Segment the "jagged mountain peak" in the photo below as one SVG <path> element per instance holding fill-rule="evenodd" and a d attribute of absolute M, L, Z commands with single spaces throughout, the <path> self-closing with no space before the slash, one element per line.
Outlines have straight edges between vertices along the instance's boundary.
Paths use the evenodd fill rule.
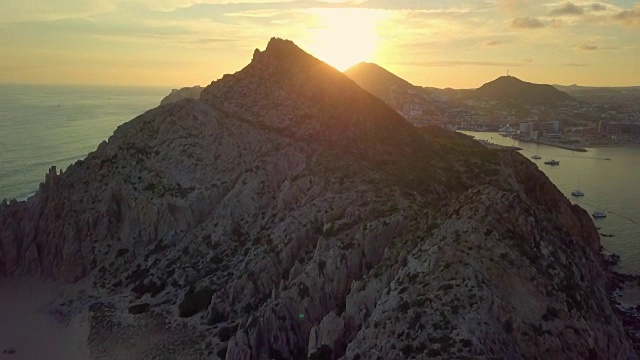
<path fill-rule="evenodd" d="M 395 152 L 423 146 L 424 140 L 403 117 L 380 100 L 363 89 L 341 72 L 302 50 L 291 41 L 272 38 L 264 51 L 256 50 L 252 62 L 240 71 L 214 82 L 205 89 L 201 96 L 202 100 L 250 123 L 264 127 L 287 137 L 320 143 L 351 152 Z"/>
<path fill-rule="evenodd" d="M 258 49 L 254 50 L 253 61 L 259 61 L 265 58 L 268 58 L 283 62 L 299 59 L 303 59 L 311 56 L 298 47 L 293 41 L 279 38 L 273 36 L 268 43 L 264 52 Z"/>

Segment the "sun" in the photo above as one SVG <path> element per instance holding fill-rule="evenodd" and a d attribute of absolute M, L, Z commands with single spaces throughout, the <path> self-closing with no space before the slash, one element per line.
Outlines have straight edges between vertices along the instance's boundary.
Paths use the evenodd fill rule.
<path fill-rule="evenodd" d="M 352 8 L 324 8 L 308 10 L 317 17 L 317 26 L 312 29 L 309 35 L 309 49 L 312 54 L 339 70 L 343 71 L 356 64 L 364 61 L 373 63 L 379 44 L 379 38 L 377 29 L 386 16 L 384 10 Z"/>

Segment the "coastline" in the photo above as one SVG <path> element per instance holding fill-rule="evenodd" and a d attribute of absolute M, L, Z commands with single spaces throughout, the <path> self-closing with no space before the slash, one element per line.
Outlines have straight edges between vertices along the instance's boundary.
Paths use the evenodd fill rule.
<path fill-rule="evenodd" d="M 631 143 L 627 144 L 592 144 L 584 145 L 586 149 L 591 148 L 635 148 L 640 147 L 640 143 Z"/>

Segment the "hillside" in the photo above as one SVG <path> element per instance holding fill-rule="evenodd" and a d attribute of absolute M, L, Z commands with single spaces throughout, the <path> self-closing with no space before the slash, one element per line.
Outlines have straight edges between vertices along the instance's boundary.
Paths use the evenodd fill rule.
<path fill-rule="evenodd" d="M 497 101 L 506 104 L 539 105 L 560 105 L 566 102 L 574 102 L 575 100 L 569 95 L 547 84 L 537 84 L 526 82 L 512 76 L 502 76 L 494 80 L 483 85 L 472 93 L 473 98 Z"/>
<path fill-rule="evenodd" d="M 383 102 L 334 69 L 287 41 L 274 38 L 244 69 L 207 85 L 198 100 L 189 99 L 155 108 L 120 126 L 111 137 L 85 158 L 60 173 L 53 167 L 33 198 L 0 204 L 0 278 L 27 276 L 77 283 L 81 290 L 56 299 L 52 305 L 65 321 L 79 316 L 89 319 L 89 345 L 94 358 L 213 359 L 307 359 L 512 358 L 519 359 L 636 358 L 631 342 L 609 302 L 607 272 L 601 263 L 599 235 L 588 214 L 565 198 L 534 164 L 513 151 L 491 150 L 465 136 L 434 127 L 416 128 Z"/>
<path fill-rule="evenodd" d="M 360 63 L 345 71 L 344 74 L 354 81 L 361 87 L 384 101 L 414 125 L 421 126 L 433 121 L 439 121 L 453 108 L 459 107 L 461 103 L 458 99 L 459 95 L 456 90 L 448 89 L 444 90 L 435 88 L 427 88 L 415 86 L 378 65 L 370 63 Z"/>
<path fill-rule="evenodd" d="M 640 104 L 640 86 L 632 87 L 590 87 L 573 85 L 571 86 L 566 86 L 554 85 L 554 87 L 561 91 L 565 92 L 578 100 L 593 104 L 619 105 L 636 104 Z"/>
<path fill-rule="evenodd" d="M 414 85 L 399 77 L 376 64 L 362 62 L 344 71 L 345 75 L 354 81 L 360 86 L 374 95 L 382 99 L 386 99 L 390 96 L 392 91 L 401 91 L 412 90 L 416 88 Z"/>

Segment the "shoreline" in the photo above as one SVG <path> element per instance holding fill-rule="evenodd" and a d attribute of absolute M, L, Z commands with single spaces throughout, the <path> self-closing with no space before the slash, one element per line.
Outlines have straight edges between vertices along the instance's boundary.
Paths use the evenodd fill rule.
<path fill-rule="evenodd" d="M 640 143 L 632 143 L 630 144 L 595 144 L 583 145 L 587 148 L 635 148 L 640 147 Z"/>

